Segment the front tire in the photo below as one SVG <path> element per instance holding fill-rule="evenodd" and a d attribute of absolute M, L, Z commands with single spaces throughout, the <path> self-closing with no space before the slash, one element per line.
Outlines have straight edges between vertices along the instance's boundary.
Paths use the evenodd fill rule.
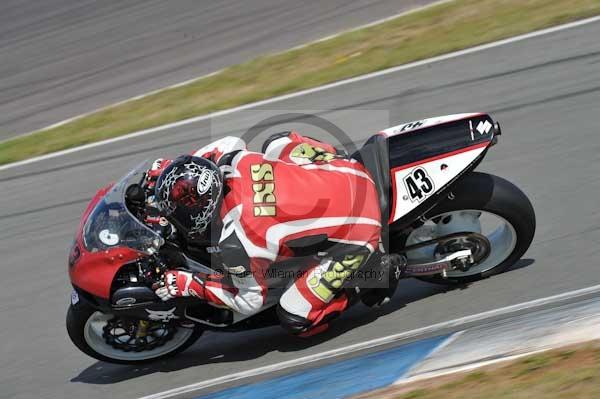
<path fill-rule="evenodd" d="M 104 314 L 83 302 L 70 306 L 67 313 L 66 324 L 68 334 L 71 340 L 81 351 L 98 360 L 118 364 L 140 364 L 158 360 L 173 356 L 185 350 L 199 338 L 203 331 L 200 327 L 190 328 L 183 328 L 179 327 L 172 338 L 162 346 L 146 351 L 125 351 L 113 347 L 105 341 L 95 324 L 101 324 L 104 319 L 108 320 L 113 316 Z"/>
<path fill-rule="evenodd" d="M 529 247 L 534 237 L 536 226 L 535 212 L 531 203 L 525 194 L 513 184 L 502 178 L 484 173 L 472 172 L 463 178 L 452 191 L 454 199 L 449 199 L 441 203 L 425 215 L 425 219 L 438 220 L 439 215 L 451 215 L 456 212 L 481 212 L 481 214 L 495 215 L 498 219 L 505 221 L 507 234 L 515 234 L 510 239 L 514 241 L 502 255 L 496 255 L 490 268 L 485 268 L 480 272 L 450 272 L 446 278 L 439 275 L 420 277 L 424 281 L 440 284 L 449 285 L 464 284 L 484 279 L 507 270 L 522 257 Z"/>

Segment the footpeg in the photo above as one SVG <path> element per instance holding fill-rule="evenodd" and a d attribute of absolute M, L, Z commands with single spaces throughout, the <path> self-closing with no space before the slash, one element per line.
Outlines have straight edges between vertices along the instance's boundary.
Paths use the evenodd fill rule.
<path fill-rule="evenodd" d="M 396 290 L 399 280 L 405 276 L 405 270 L 407 262 L 406 257 L 400 254 L 386 254 L 381 257 L 379 267 L 384 271 L 387 278 L 388 286 L 380 288 L 371 288 L 363 291 L 359 291 L 359 296 L 364 305 L 371 307 L 379 307 L 384 305 L 390 301 Z"/>

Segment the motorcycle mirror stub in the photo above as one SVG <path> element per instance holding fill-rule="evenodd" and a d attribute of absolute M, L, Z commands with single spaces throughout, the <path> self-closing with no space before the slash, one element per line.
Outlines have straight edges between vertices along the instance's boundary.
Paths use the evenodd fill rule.
<path fill-rule="evenodd" d="M 162 237 L 157 237 L 152 240 L 152 242 L 151 247 L 148 248 L 148 252 L 151 254 L 153 254 L 156 252 L 164 245 L 165 241 Z"/>
<path fill-rule="evenodd" d="M 146 196 L 142 187 L 138 184 L 132 184 L 126 189 L 125 196 L 126 203 L 130 203 L 138 206 L 142 206 L 146 200 Z"/>
<path fill-rule="evenodd" d="M 80 300 L 79 297 L 78 293 L 73 289 L 71 293 L 71 303 L 72 305 L 76 305 L 79 301 Z"/>
<path fill-rule="evenodd" d="M 500 125 L 499 122 L 496 121 L 494 124 L 494 136 L 498 136 L 502 135 L 502 130 Z"/>

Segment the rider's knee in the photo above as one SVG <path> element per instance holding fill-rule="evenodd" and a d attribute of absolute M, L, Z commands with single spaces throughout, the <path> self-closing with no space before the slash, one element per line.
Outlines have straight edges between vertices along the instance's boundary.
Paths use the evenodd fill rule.
<path fill-rule="evenodd" d="M 281 304 L 278 304 L 276 311 L 281 325 L 285 330 L 292 334 L 297 335 L 304 332 L 309 329 L 312 323 L 307 319 L 303 317 L 290 312 L 283 308 Z"/>

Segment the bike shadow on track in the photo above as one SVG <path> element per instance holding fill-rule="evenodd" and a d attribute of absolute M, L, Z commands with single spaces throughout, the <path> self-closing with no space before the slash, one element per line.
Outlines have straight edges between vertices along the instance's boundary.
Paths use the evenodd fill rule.
<path fill-rule="evenodd" d="M 138 366 L 118 365 L 98 361 L 84 370 L 70 381 L 91 384 L 113 384 L 157 373 L 167 373 L 204 365 L 246 361 L 259 358 L 271 352 L 295 352 L 317 346 L 358 327 L 371 323 L 380 317 L 390 314 L 413 302 L 451 291 L 468 289 L 470 285 L 448 286 L 433 285 L 414 279 L 408 279 L 401 282 L 392 301 L 381 308 L 372 310 L 361 304 L 356 305 L 332 324 L 330 329 L 323 333 L 307 339 L 291 336 L 278 326 L 236 333 L 216 332 L 208 332 L 200 338 L 197 344 L 173 358 Z M 531 259 L 521 259 L 508 271 L 512 271 L 532 265 L 535 261 Z"/>

